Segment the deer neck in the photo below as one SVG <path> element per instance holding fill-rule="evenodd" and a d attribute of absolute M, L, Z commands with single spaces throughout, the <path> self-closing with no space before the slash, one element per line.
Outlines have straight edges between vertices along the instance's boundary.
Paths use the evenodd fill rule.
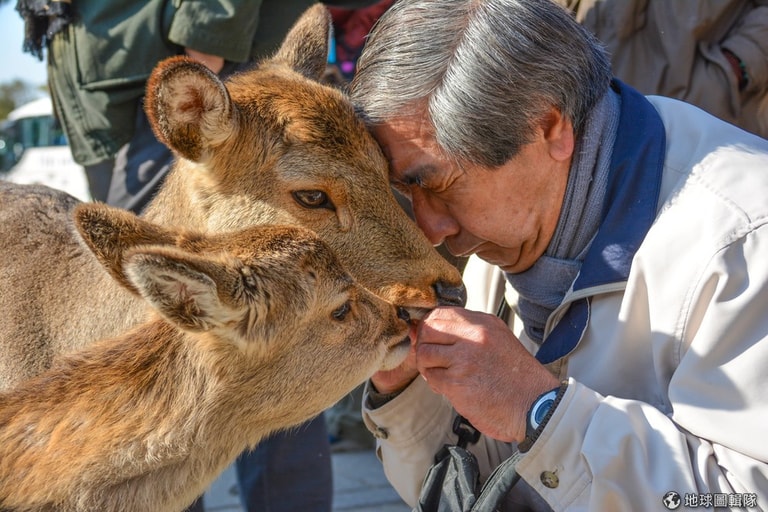
<path fill-rule="evenodd" d="M 150 202 L 142 216 L 147 220 L 164 226 L 183 226 L 187 228 L 203 231 L 207 229 L 207 217 L 206 212 L 210 210 L 211 197 L 215 190 L 216 185 L 203 165 L 179 158 L 165 179 L 155 198 Z"/>
<path fill-rule="evenodd" d="M 245 354 L 233 346 L 232 351 L 216 363 L 216 368 L 227 376 L 221 375 L 216 379 L 221 385 L 221 392 L 218 396 L 216 406 L 221 410 L 210 415 L 208 426 L 214 433 L 210 437 L 239 435 L 244 446 L 254 447 L 260 440 L 273 432 L 301 424 L 329 407 L 342 396 L 329 395 L 327 386 L 317 384 L 322 380 L 312 376 L 311 371 L 305 371 L 305 365 L 290 354 L 274 354 L 259 358 L 251 358 L 250 364 L 244 362 Z M 237 368 L 237 372 L 228 372 L 232 368 Z"/>

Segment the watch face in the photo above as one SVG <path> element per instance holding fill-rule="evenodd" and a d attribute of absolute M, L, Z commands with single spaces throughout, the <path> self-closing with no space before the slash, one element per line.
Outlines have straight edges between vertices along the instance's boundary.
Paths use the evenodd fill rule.
<path fill-rule="evenodd" d="M 541 424 L 553 405 L 557 395 L 557 390 L 553 390 L 538 398 L 531 409 L 529 420 L 531 429 L 535 431 Z"/>
<path fill-rule="evenodd" d="M 554 398 L 544 400 L 540 403 L 539 407 L 535 409 L 534 414 L 533 421 L 537 428 L 541 423 L 544 419 L 554 403 Z"/>

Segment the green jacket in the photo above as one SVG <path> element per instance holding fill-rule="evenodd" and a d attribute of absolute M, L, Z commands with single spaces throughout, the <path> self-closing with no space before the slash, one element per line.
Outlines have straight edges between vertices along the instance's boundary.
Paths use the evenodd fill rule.
<path fill-rule="evenodd" d="M 304 10 L 316 2 L 311 0 L 80 0 L 74 2 L 75 20 L 63 31 L 54 37 L 48 49 L 48 78 L 56 114 L 68 138 L 75 160 L 82 165 L 92 165 L 112 157 L 133 135 L 137 109 L 141 107 L 146 81 L 156 63 L 167 57 L 183 53 L 185 47 L 223 57 L 227 62 L 240 63 L 265 57 L 277 49 L 287 31 Z M 372 4 L 371 0 L 326 2 L 348 8 Z"/>

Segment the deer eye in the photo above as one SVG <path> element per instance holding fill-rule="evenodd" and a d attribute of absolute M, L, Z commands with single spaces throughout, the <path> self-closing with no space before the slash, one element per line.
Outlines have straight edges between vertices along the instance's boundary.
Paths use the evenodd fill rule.
<path fill-rule="evenodd" d="M 328 197 L 326 193 L 320 190 L 300 190 L 292 193 L 293 197 L 301 206 L 312 209 L 317 209 L 322 208 L 331 210 L 335 210 L 335 207 Z"/>
<path fill-rule="evenodd" d="M 344 321 L 346 317 L 351 310 L 351 301 L 347 301 L 340 307 L 333 311 L 332 315 L 335 320 L 340 321 Z"/>

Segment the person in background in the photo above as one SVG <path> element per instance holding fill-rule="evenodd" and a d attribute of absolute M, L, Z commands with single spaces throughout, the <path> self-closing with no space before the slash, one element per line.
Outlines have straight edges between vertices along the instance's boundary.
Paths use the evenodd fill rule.
<path fill-rule="evenodd" d="M 707 0 L 672 2 L 665 0 L 556 0 L 574 13 L 577 21 L 594 33 L 605 46 L 610 56 L 614 75 L 644 94 L 656 94 L 680 99 L 695 105 L 718 117 L 763 137 L 768 137 L 768 0 Z"/>
<path fill-rule="evenodd" d="M 363 48 L 366 37 L 378 18 L 393 4 L 395 0 L 380 0 L 371 6 L 355 9 L 350 9 L 335 7 L 329 8 L 333 21 L 334 31 L 333 41 L 335 50 L 333 60 L 331 64 L 336 66 L 344 82 L 351 80 L 354 75 L 357 60 Z"/>
<path fill-rule="evenodd" d="M 415 506 L 427 471 L 441 447 L 458 441 L 452 425 L 460 414 L 483 434 L 469 448 L 479 461 L 481 481 L 503 461 L 519 452 L 519 482 L 507 495 L 503 510 L 657 510 L 671 490 L 686 507 L 708 502 L 734 507 L 765 507 L 768 502 L 768 445 L 764 441 L 768 353 L 768 265 L 765 258 L 768 238 L 768 142 L 680 100 L 642 94 L 613 77 L 605 47 L 566 10 L 550 0 L 399 0 L 381 17 L 368 38 L 348 91 L 390 161 L 390 181 L 411 200 L 416 222 L 435 246 L 442 243 L 458 257 L 473 254 L 500 268 L 518 298 L 514 308 L 523 325 L 518 336 L 493 312 L 441 306 L 425 315 L 412 335 L 413 353 L 399 369 L 375 374 L 367 384 L 363 412 L 388 478 L 406 502 Z M 758 65 L 752 87 L 764 86 Z"/>
<path fill-rule="evenodd" d="M 276 50 L 290 27 L 303 11 L 316 2 L 309 0 L 219 0 L 199 1 L 169 0 L 18 0 L 16 8 L 25 21 L 24 49 L 41 59 L 47 53 L 48 82 L 56 116 L 67 136 L 75 161 L 84 166 L 93 199 L 139 213 L 152 198 L 173 163 L 173 153 L 155 138 L 142 108 L 146 81 L 156 63 L 172 55 L 186 55 L 199 61 L 223 77 L 251 65 Z M 249 511 L 293 512 L 297 510 L 330 511 L 332 506 L 332 478 L 329 441 L 323 415 L 295 429 L 276 434 L 261 443 L 257 449 L 240 457 L 236 464 L 239 487 L 244 508 Z M 374 0 L 345 0 L 325 3 L 350 8 L 371 4 Z M 200 510 L 203 504 L 199 501 L 192 509 Z"/>

